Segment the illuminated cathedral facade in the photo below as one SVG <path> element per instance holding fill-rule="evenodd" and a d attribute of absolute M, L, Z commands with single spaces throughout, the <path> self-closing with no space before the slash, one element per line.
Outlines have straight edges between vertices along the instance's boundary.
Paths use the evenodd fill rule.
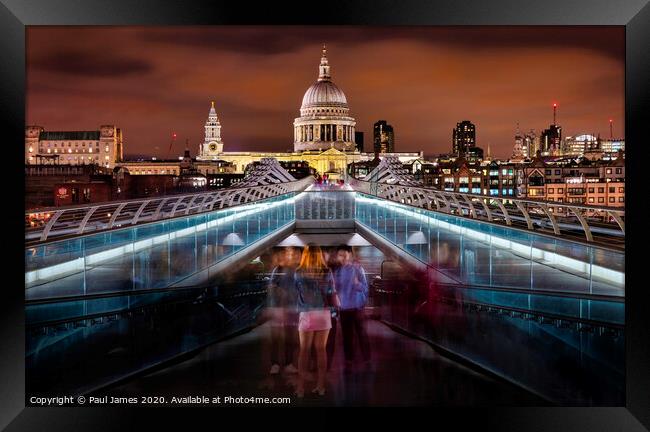
<path fill-rule="evenodd" d="M 317 79 L 305 92 L 299 112 L 300 116 L 295 119 L 293 125 L 294 152 L 232 152 L 224 151 L 224 146 L 221 136 L 221 126 L 213 101 L 205 126 L 205 140 L 199 147 L 198 161 L 210 161 L 219 160 L 233 163 L 237 172 L 243 172 L 248 164 L 269 157 L 284 161 L 306 161 L 320 173 L 337 174 L 343 175 L 348 164 L 373 159 L 374 153 L 362 153 L 357 150 L 354 142 L 356 122 L 351 115 L 346 96 L 343 92 L 332 80 L 326 48 L 323 46 Z M 392 153 L 404 162 L 423 158 L 423 152 L 416 153 Z"/>

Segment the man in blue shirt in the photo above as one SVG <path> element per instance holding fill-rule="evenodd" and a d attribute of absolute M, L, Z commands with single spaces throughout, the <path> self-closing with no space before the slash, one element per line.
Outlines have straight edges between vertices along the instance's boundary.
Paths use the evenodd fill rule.
<path fill-rule="evenodd" d="M 361 265 L 353 261 L 352 247 L 346 245 L 342 245 L 337 248 L 337 256 L 340 266 L 334 270 L 334 276 L 335 286 L 340 299 L 340 319 L 343 337 L 344 353 L 346 361 L 346 367 L 350 367 L 354 358 L 354 340 L 355 334 L 358 339 L 363 360 L 368 363 L 370 359 L 370 349 L 366 326 L 364 309 L 368 299 L 368 285 L 365 273 Z"/>

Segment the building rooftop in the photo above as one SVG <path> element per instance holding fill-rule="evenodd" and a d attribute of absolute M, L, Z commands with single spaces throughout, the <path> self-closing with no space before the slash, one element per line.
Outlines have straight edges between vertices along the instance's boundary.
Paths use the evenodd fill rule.
<path fill-rule="evenodd" d="M 100 140 L 100 131 L 42 131 L 39 136 L 39 140 L 67 140 L 71 141 L 78 140 Z"/>

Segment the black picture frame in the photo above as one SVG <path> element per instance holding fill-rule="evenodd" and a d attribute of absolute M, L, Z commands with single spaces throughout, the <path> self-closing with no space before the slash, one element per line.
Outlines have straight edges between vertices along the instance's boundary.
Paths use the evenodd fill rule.
<path fill-rule="evenodd" d="M 587 430 L 591 431 L 622 430 L 640 431 L 650 427 L 650 347 L 647 284 L 643 285 L 644 273 L 644 200 L 645 187 L 643 165 L 647 155 L 650 102 L 650 5 L 647 0 L 626 0 L 622 2 L 609 0 L 469 0 L 429 2 L 412 0 L 356 0 L 301 3 L 266 2 L 259 5 L 247 2 L 184 1 L 72 0 L 0 0 L 0 48 L 2 63 L 0 71 L 0 110 L 3 121 L 3 146 L 10 151 L 4 159 L 5 204 L 2 213 L 6 216 L 4 233 L 5 256 L 12 259 L 4 261 L 1 324 L 0 428 L 11 430 L 110 430 L 136 428 L 151 418 L 165 419 L 170 415 L 159 410 L 128 408 L 25 408 L 24 355 L 24 285 L 20 268 L 25 259 L 18 245 L 24 242 L 21 204 L 24 197 L 18 179 L 23 176 L 21 161 L 25 118 L 25 27 L 32 25 L 224 25 L 230 24 L 429 25 L 605 25 L 626 26 L 626 119 L 627 162 L 626 275 L 626 406 L 606 408 L 555 407 L 467 409 L 467 414 L 454 410 L 440 410 L 420 418 L 419 422 L 452 420 L 458 428 L 470 422 L 483 428 L 527 431 Z M 217 424 L 214 414 L 207 414 L 213 426 Z M 172 410 L 171 416 L 179 419 L 185 417 Z M 206 410 L 192 410 L 192 418 L 196 418 L 197 412 Z"/>

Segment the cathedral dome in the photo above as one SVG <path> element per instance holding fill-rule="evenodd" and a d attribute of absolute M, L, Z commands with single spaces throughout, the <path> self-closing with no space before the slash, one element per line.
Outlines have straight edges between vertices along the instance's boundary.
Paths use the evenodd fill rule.
<path fill-rule="evenodd" d="M 300 116 L 294 120 L 294 151 L 308 151 L 332 148 L 342 151 L 352 151 L 356 148 L 354 139 L 356 122 L 350 115 L 346 96 L 341 89 L 332 82 L 326 50 L 323 46 L 318 78 L 305 92 L 300 110 Z"/>
<path fill-rule="evenodd" d="M 306 108 L 322 106 L 343 107 L 347 107 L 347 102 L 345 94 L 330 80 L 319 80 L 309 87 L 305 93 L 302 102 L 302 109 Z"/>
<path fill-rule="evenodd" d="M 346 96 L 341 89 L 332 82 L 330 72 L 330 68 L 326 54 L 326 50 L 324 47 L 319 68 L 319 75 L 317 81 L 308 88 L 304 95 L 302 102 L 301 110 L 312 108 L 320 108 L 324 107 L 339 108 L 348 108 Z"/>

